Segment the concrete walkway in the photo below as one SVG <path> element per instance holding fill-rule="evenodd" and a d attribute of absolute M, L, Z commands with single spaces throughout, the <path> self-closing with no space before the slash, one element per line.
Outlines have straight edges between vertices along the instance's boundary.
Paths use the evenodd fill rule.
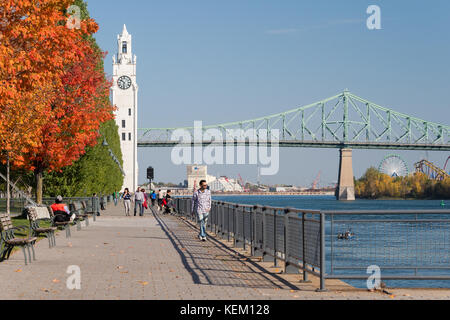
<path fill-rule="evenodd" d="M 145 217 L 125 217 L 121 206 L 111 205 L 106 212 L 87 228 L 83 227 L 81 232 L 72 227 L 72 238 L 66 240 L 64 231 L 57 235 L 57 248 L 49 249 L 47 241 L 42 241 L 36 245 L 37 262 L 24 267 L 22 252 L 15 253 L 11 259 L 0 264 L 0 299 L 84 299 L 88 300 L 145 299 L 195 300 L 216 299 L 222 300 L 303 299 L 450 299 L 450 290 L 391 290 L 393 295 L 374 293 L 355 289 L 339 281 L 327 281 L 329 292 L 317 294 L 318 280 L 314 278 L 312 284 L 300 284 L 300 275 L 279 275 L 280 270 L 272 268 L 270 263 L 263 263 L 248 258 L 247 253 L 230 249 L 229 244 L 213 238 L 206 242 L 199 242 L 196 237 L 198 232 L 192 224 L 176 217 L 165 216 L 147 211 Z M 66 273 L 68 266 L 79 266 L 81 271 L 81 290 L 67 290 L 66 281 L 70 275 Z"/>

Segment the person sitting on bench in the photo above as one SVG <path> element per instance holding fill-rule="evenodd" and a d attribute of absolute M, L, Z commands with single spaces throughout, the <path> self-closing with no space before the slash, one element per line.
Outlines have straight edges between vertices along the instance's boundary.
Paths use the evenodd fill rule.
<path fill-rule="evenodd" d="M 55 202 L 51 207 L 54 213 L 55 217 L 55 222 L 66 222 L 73 221 L 77 215 L 73 214 L 72 216 L 67 205 L 63 204 L 63 200 L 62 196 L 57 196 L 55 200 Z"/>

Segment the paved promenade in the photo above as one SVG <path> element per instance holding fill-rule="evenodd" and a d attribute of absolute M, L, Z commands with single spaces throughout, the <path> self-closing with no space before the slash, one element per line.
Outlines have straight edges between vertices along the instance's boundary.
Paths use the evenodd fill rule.
<path fill-rule="evenodd" d="M 443 299 L 450 299 L 450 290 L 390 290 L 393 295 L 354 289 L 339 281 L 327 281 L 329 292 L 317 294 L 318 280 L 312 277 L 313 282 L 309 284 L 300 284 L 301 275 L 287 275 L 279 274 L 281 269 L 271 268 L 271 263 L 262 263 L 247 258 L 244 252 L 229 248 L 229 244 L 213 239 L 203 243 L 197 240 L 197 230 L 188 222 L 172 216 L 162 216 L 149 210 L 144 217 L 124 217 L 121 206 L 110 205 L 107 211 L 87 228 L 83 227 L 81 232 L 72 227 L 72 238 L 66 240 L 64 231 L 57 234 L 57 247 L 49 250 L 47 240 L 39 242 L 36 247 L 37 262 L 24 267 L 23 257 L 20 251 L 13 255 L 10 260 L 0 263 L 0 299 L 84 299 L 91 300 L 106 299 L 110 300 L 143 299 L 197 300 L 214 299 L 226 300 L 235 299 L 255 300 L 268 299 L 286 300 L 299 299 L 420 299 L 424 298 Z M 72 265 L 79 266 L 81 271 L 81 290 L 70 290 L 66 288 L 67 268 Z"/>

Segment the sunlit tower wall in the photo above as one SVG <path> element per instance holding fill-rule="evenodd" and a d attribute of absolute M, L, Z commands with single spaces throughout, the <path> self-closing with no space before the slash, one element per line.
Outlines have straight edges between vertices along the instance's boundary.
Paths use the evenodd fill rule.
<path fill-rule="evenodd" d="M 123 158 L 123 168 L 125 173 L 123 189 L 128 187 L 132 193 L 138 188 L 137 138 L 138 94 L 138 86 L 136 80 L 136 55 L 132 55 L 132 37 L 128 32 L 124 24 L 122 34 L 117 36 L 117 41 L 118 49 L 117 54 L 113 56 L 113 84 L 111 88 L 112 103 L 117 107 L 115 114 L 115 119 L 119 129 L 119 134 L 121 141 L 121 147 Z"/>

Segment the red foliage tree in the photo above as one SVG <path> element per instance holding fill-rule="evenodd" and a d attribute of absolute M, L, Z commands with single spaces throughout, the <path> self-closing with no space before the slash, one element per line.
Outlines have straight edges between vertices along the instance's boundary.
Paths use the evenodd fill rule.
<path fill-rule="evenodd" d="M 0 159 L 9 162 L 15 167 L 23 167 L 34 171 L 36 176 L 38 202 L 42 201 L 42 173 L 46 170 L 58 170 L 71 163 L 83 154 L 85 147 L 95 143 L 100 122 L 110 119 L 112 107 L 104 98 L 109 86 L 102 71 L 98 67 L 103 55 L 87 39 L 98 30 L 97 24 L 91 19 L 81 21 L 80 28 L 69 28 L 65 25 L 69 17 L 66 10 L 75 0 L 1 0 L 0 11 L 0 138 L 1 148 Z"/>
<path fill-rule="evenodd" d="M 83 155 L 87 147 L 94 146 L 97 142 L 101 123 L 113 119 L 113 108 L 108 99 L 111 83 L 107 81 L 103 70 L 99 67 L 104 55 L 88 41 L 83 41 L 83 59 L 77 63 L 69 67 L 66 73 L 61 78 L 61 85 L 55 99 L 47 113 L 47 121 L 42 127 L 39 136 L 39 145 L 28 154 L 30 169 L 34 170 L 36 180 L 37 196 L 39 201 L 42 195 L 43 171 L 59 171 L 65 167 L 71 165 Z"/>

